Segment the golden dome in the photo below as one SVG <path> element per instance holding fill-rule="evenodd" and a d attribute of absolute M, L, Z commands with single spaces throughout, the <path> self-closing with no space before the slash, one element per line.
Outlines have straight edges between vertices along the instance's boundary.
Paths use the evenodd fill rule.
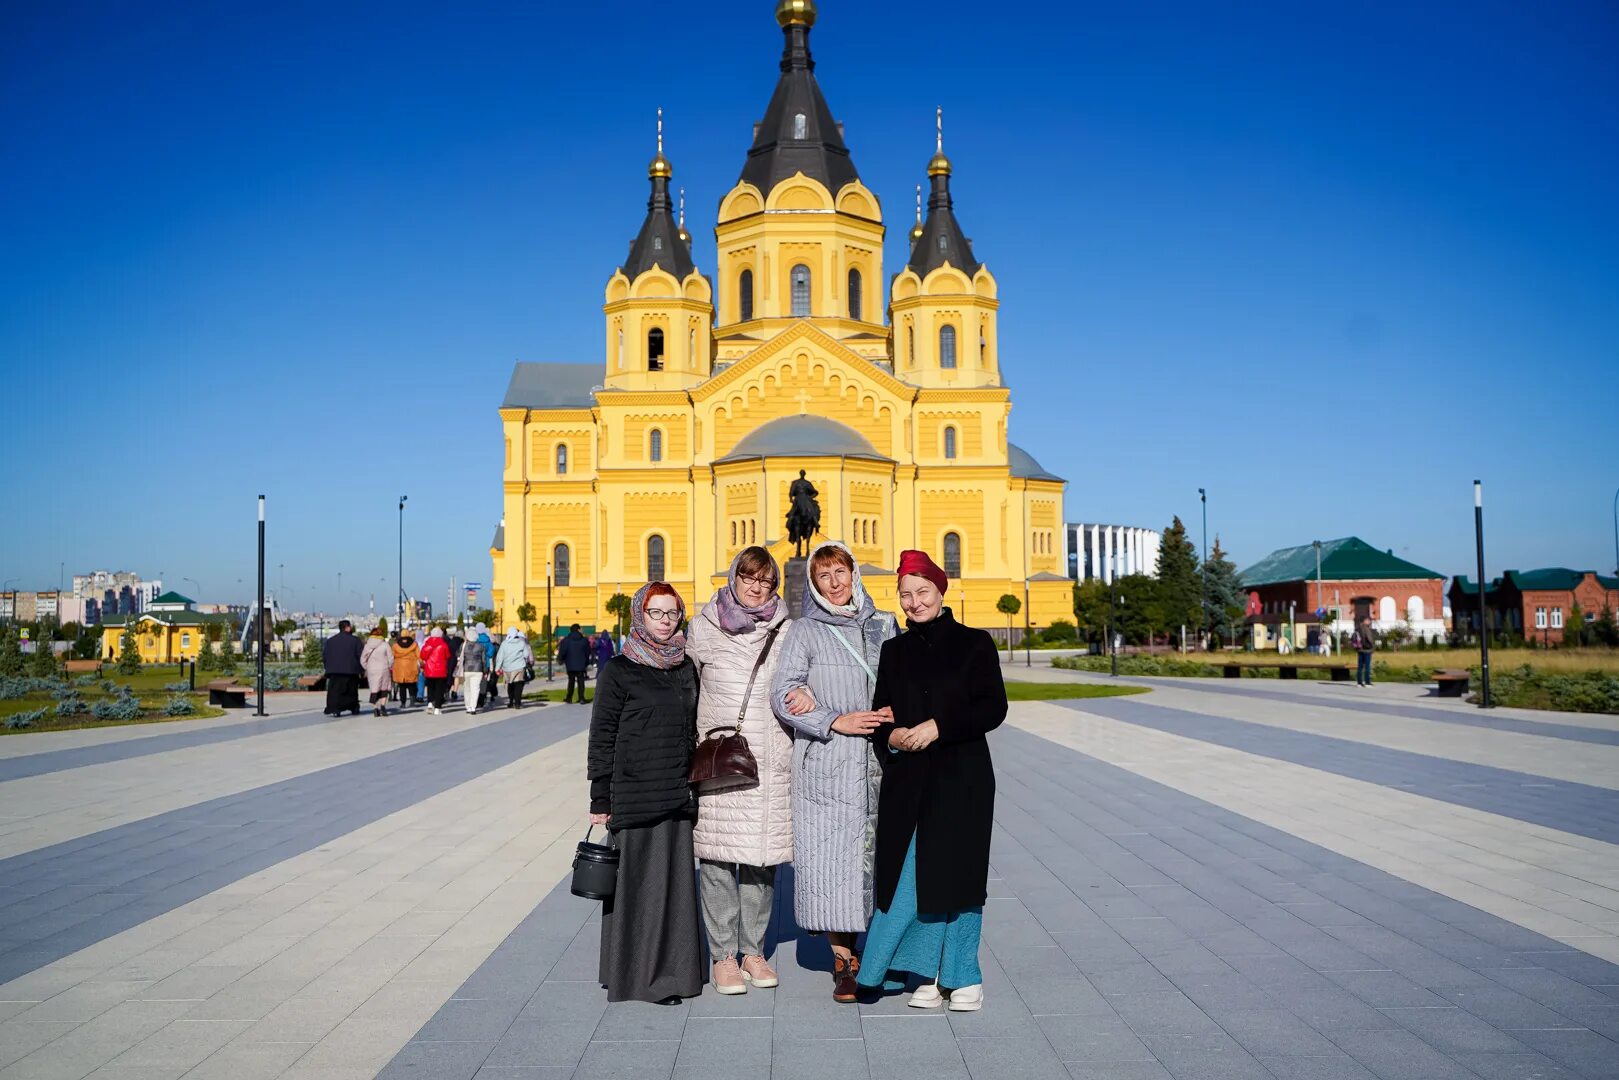
<path fill-rule="evenodd" d="M 913 226 L 909 234 L 911 242 L 914 245 L 922 236 L 924 231 L 922 223 L 918 221 Z"/>
<path fill-rule="evenodd" d="M 943 154 L 942 149 L 935 153 L 928 163 L 927 172 L 929 176 L 944 175 L 949 176 L 953 170 L 950 160 Z"/>
<path fill-rule="evenodd" d="M 813 26 L 817 16 L 817 11 L 813 0 L 779 0 L 776 12 L 777 22 L 784 28 L 793 25 Z"/>
<path fill-rule="evenodd" d="M 677 234 L 680 240 L 688 244 L 688 246 L 691 242 L 691 236 L 684 226 L 683 224 L 679 226 Z"/>
<path fill-rule="evenodd" d="M 666 179 L 671 178 L 673 173 L 672 166 L 660 149 L 649 165 L 649 178 L 662 177 Z"/>

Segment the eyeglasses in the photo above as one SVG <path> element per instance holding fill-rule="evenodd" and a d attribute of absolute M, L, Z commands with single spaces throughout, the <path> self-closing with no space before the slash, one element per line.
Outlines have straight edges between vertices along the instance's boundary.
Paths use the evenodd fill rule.
<path fill-rule="evenodd" d="M 678 620 L 680 613 L 679 609 L 655 609 L 647 608 L 642 612 L 647 619 L 665 622 Z"/>
<path fill-rule="evenodd" d="M 750 586 L 772 590 L 776 587 L 776 582 L 771 579 L 750 576 L 744 575 L 740 575 L 738 579 L 740 583 Z"/>

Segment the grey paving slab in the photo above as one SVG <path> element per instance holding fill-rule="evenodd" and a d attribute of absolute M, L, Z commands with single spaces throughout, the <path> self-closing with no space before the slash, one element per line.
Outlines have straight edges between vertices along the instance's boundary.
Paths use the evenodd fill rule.
<path fill-rule="evenodd" d="M 72 894 L 84 901 L 106 894 L 107 902 L 15 923 L 0 941 L 0 982 L 9 981 L 247 876 L 515 760 L 580 731 L 588 720 L 581 711 L 529 712 L 390 751 L 102 831 L 0 861 L 0 905 L 49 894 Z"/>
<path fill-rule="evenodd" d="M 0 758 L 0 783 L 88 766 L 126 760 L 170 751 L 251 738 L 261 735 L 339 722 L 321 714 L 319 702 L 312 702 L 311 711 L 268 717 L 245 722 L 210 724 L 203 722 L 193 729 L 166 732 L 145 737 Z"/>
<path fill-rule="evenodd" d="M 1158 730 L 1293 763 L 1613 843 L 1619 843 L 1619 799 L 1612 790 L 1289 729 L 1153 705 L 1132 697 L 1057 702 L 1067 707 Z"/>

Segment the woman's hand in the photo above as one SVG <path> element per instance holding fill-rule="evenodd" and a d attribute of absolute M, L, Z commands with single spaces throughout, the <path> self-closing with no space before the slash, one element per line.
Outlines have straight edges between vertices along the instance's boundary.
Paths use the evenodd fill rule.
<path fill-rule="evenodd" d="M 844 735 L 860 737 L 870 735 L 882 722 L 882 718 L 878 713 L 867 711 L 844 713 L 836 718 L 831 726 L 833 731 Z"/>
<path fill-rule="evenodd" d="M 902 750 L 914 752 L 923 750 L 938 740 L 939 734 L 936 722 L 930 719 L 909 729 L 897 729 L 890 735 L 890 745 Z"/>
<path fill-rule="evenodd" d="M 599 825 L 607 825 L 610 820 L 610 814 L 602 813 L 589 813 L 589 821 L 592 826 Z"/>
<path fill-rule="evenodd" d="M 815 708 L 815 699 L 811 690 L 806 686 L 800 686 L 788 693 L 786 700 L 790 714 L 794 716 L 800 716 L 811 711 Z"/>

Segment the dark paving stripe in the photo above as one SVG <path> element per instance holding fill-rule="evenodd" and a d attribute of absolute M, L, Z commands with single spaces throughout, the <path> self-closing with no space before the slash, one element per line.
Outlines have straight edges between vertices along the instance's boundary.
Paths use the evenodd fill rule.
<path fill-rule="evenodd" d="M 1060 700 L 1055 703 L 1074 709 L 1394 788 L 1612 843 L 1619 843 L 1619 791 L 1277 727 L 1149 704 L 1134 698 Z"/>
<path fill-rule="evenodd" d="M 6 982 L 293 856 L 297 855 L 582 731 L 589 720 L 585 707 L 555 707 L 524 711 L 512 717 L 98 832 L 0 861 L 0 907 L 8 916 L 0 930 L 0 983 Z"/>
<path fill-rule="evenodd" d="M 830 1003 L 823 938 L 808 939 L 793 925 L 791 868 L 779 874 L 771 935 L 783 986 L 730 999 L 706 993 L 675 1007 L 609 1003 L 596 980 L 597 905 L 571 896 L 562 880 L 379 1074 L 382 1080 L 464 1080 L 535 1075 L 696 1075 L 753 1076 L 1062 1076 L 1065 1060 L 1074 1076 L 1361 1076 L 1565 1076 L 1619 1049 L 1597 1026 L 1619 1014 L 1601 988 L 1619 980 L 1618 967 L 1316 845 L 1021 730 L 1004 727 L 991 737 L 1000 781 L 983 953 L 987 1004 L 981 1014 L 917 1014 L 896 997 L 854 1008 Z"/>
<path fill-rule="evenodd" d="M 1140 678 L 1133 681 L 1155 686 L 1295 703 L 1356 712 L 1408 717 L 1459 725 L 1603 745 L 1619 746 L 1619 731 L 1586 728 L 1567 724 L 1526 720 L 1496 715 L 1482 710 L 1472 713 L 1410 705 L 1350 700 L 1356 689 L 1352 684 L 1337 684 L 1345 696 L 1342 700 L 1327 697 L 1243 687 L 1211 680 L 1179 678 Z"/>
<path fill-rule="evenodd" d="M 214 744 L 315 725 L 336 722 L 315 712 L 263 718 L 251 722 L 205 726 L 139 738 L 0 759 L 0 782 L 18 779 L 193 747 Z"/>

